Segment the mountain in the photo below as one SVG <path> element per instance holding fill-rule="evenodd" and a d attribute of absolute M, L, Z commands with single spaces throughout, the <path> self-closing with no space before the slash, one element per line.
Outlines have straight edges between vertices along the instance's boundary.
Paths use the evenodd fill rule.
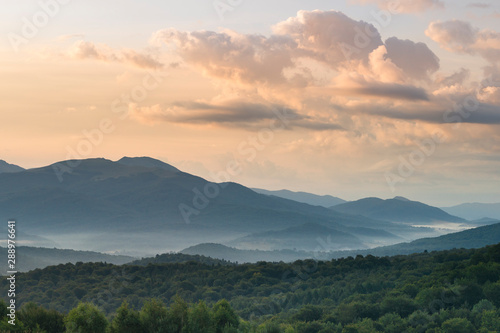
<path fill-rule="evenodd" d="M 199 177 L 185 173 L 160 161 L 142 157 L 138 158 L 125 158 L 115 162 L 100 158 L 64 161 L 45 167 L 0 175 L 0 219 L 6 220 L 13 217 L 17 218 L 19 227 L 29 234 L 36 234 L 56 242 L 62 247 L 107 252 L 113 252 L 127 250 L 130 255 L 141 256 L 181 249 L 194 244 L 213 242 L 223 243 L 253 233 L 284 229 L 312 222 L 349 234 L 355 237 L 383 230 L 399 235 L 419 231 L 408 227 L 361 216 L 355 216 L 274 196 L 259 194 L 241 185 L 234 183 L 213 183 Z"/>
<path fill-rule="evenodd" d="M 202 255 L 192 255 L 180 253 L 167 253 L 163 254 L 157 255 L 155 257 L 143 258 L 139 260 L 135 260 L 126 264 L 130 265 L 145 266 L 152 264 L 164 264 L 177 263 L 196 262 L 214 266 L 217 265 L 234 265 L 234 263 L 221 259 L 216 259 Z"/>
<path fill-rule="evenodd" d="M 170 165 L 159 160 L 148 157 L 124 157 L 117 161 L 117 162 L 121 164 L 131 166 L 135 166 L 151 168 L 159 168 L 167 171 L 174 172 L 180 172 L 180 170 Z"/>
<path fill-rule="evenodd" d="M 24 170 L 24 168 L 18 166 L 13 164 L 10 164 L 3 160 L 0 160 L 0 173 L 10 173 L 19 172 Z"/>
<path fill-rule="evenodd" d="M 233 262 L 244 263 L 246 262 L 253 263 L 260 261 L 277 262 L 281 261 L 286 262 L 291 262 L 300 259 L 309 259 L 314 258 L 314 253 L 301 251 L 287 250 L 272 251 L 254 250 L 242 250 L 214 243 L 203 243 L 184 249 L 180 253 L 192 255 L 202 255 L 217 259 L 226 260 Z"/>
<path fill-rule="evenodd" d="M 309 251 L 315 251 L 336 250 L 350 248 L 363 248 L 368 247 L 359 239 L 351 234 L 314 223 L 309 223 L 288 228 L 283 230 L 255 233 L 235 240 L 227 243 L 228 245 L 240 248 L 247 249 L 274 250 L 291 249 Z"/>
<path fill-rule="evenodd" d="M 382 246 L 369 249 L 361 249 L 341 251 L 328 251 L 326 252 L 322 249 L 314 251 L 294 251 L 290 250 L 274 251 L 263 251 L 236 249 L 219 244 L 201 244 L 182 250 L 181 253 L 193 255 L 198 254 L 202 254 L 209 257 L 228 260 L 236 262 L 256 262 L 261 260 L 272 261 L 282 261 L 289 262 L 294 260 L 311 258 L 319 260 L 329 260 L 337 258 L 355 257 L 359 255 L 389 256 L 404 255 L 415 253 L 448 250 L 459 248 L 467 248 L 465 249 L 477 248 L 500 243 L 500 223 L 491 225 L 483 226 L 437 237 L 419 239 L 411 242 L 400 243 L 388 246 Z"/>
<path fill-rule="evenodd" d="M 465 249 L 477 248 L 500 243 L 500 223 L 484 226 L 448 234 L 437 237 L 417 239 L 411 242 L 379 247 L 366 250 L 342 251 L 332 252 L 332 258 L 351 256 L 359 254 L 365 255 L 369 254 L 377 256 L 382 256 L 401 255 L 429 251 L 433 251 L 448 250 L 456 248 L 467 248 Z"/>
<path fill-rule="evenodd" d="M 22 272 L 33 270 L 38 268 L 42 269 L 48 266 L 70 263 L 85 262 L 105 262 L 120 265 L 133 261 L 135 258 L 127 256 L 107 254 L 89 251 L 77 251 L 66 249 L 46 248 L 22 246 L 16 247 L 16 270 Z M 0 269 L 4 272 L 8 271 L 7 265 L 7 261 L 0 263 Z M 7 248 L 3 247 L 0 247 L 0 254 L 7 259 Z"/>
<path fill-rule="evenodd" d="M 464 218 L 464 219 L 475 220 L 487 217 L 495 219 L 500 219 L 500 203 L 466 203 L 455 206 L 449 207 L 440 208 L 450 214 L 458 216 Z"/>
<path fill-rule="evenodd" d="M 399 197 L 385 200 L 378 198 L 371 197 L 338 205 L 330 208 L 336 211 L 351 214 L 357 214 L 373 218 L 396 222 L 430 224 L 437 222 L 442 222 L 463 223 L 467 222 L 465 219 L 451 215 L 440 209 L 416 201 L 412 201 L 405 198 Z"/>
<path fill-rule="evenodd" d="M 294 192 L 287 190 L 270 191 L 265 189 L 251 188 L 256 192 L 262 194 L 275 196 L 308 204 L 316 206 L 331 207 L 340 204 L 347 202 L 342 199 L 328 195 L 321 196 L 305 192 Z"/>
<path fill-rule="evenodd" d="M 498 219 L 489 218 L 485 217 L 480 219 L 469 221 L 468 224 L 469 225 L 474 227 L 483 226 L 499 223 L 500 223 L 500 220 Z"/>

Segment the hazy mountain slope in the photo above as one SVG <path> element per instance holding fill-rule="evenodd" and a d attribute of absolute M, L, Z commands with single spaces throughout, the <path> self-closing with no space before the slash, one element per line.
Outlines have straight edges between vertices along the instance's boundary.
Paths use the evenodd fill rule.
<path fill-rule="evenodd" d="M 157 255 L 154 257 L 144 258 L 137 260 L 132 261 L 126 264 L 133 265 L 142 266 L 146 266 L 150 264 L 161 264 L 176 263 L 197 262 L 206 264 L 211 265 L 233 265 L 235 264 L 225 260 L 212 258 L 202 255 L 190 255 L 182 253 L 166 253 L 164 254 Z"/>
<path fill-rule="evenodd" d="M 347 202 L 342 199 L 328 195 L 321 196 L 305 192 L 295 192 L 287 190 L 270 191 L 265 189 L 251 188 L 256 192 L 262 194 L 275 196 L 308 204 L 316 206 L 322 206 L 328 208 L 340 204 Z"/>
<path fill-rule="evenodd" d="M 209 257 L 241 262 L 255 262 L 263 260 L 274 261 L 293 261 L 298 259 L 313 258 L 319 260 L 329 260 L 333 258 L 338 258 L 352 256 L 354 257 L 359 254 L 364 255 L 387 256 L 402 255 L 427 251 L 432 251 L 447 250 L 457 248 L 478 248 L 499 243 L 500 241 L 500 223 L 492 225 L 484 226 L 476 228 L 432 238 L 423 238 L 411 242 L 373 248 L 367 249 L 340 251 L 330 251 L 326 252 L 322 249 L 318 251 L 293 251 L 289 250 L 281 251 L 265 251 L 245 250 L 237 249 L 219 244 L 200 244 L 188 248 L 181 251 L 181 253 L 190 254 L 202 254 Z"/>
<path fill-rule="evenodd" d="M 117 162 L 101 159 L 92 159 L 56 163 L 51 166 L 9 174 L 0 174 L 0 219 L 16 217 L 27 233 L 56 236 L 63 233 L 74 233 L 74 237 L 83 237 L 93 243 L 92 247 L 81 247 L 101 251 L 123 250 L 124 246 L 150 247 L 148 254 L 175 249 L 202 242 L 223 242 L 250 233 L 281 229 L 313 222 L 356 236 L 357 230 L 367 231 L 381 229 L 396 233 L 406 227 L 383 221 L 345 214 L 322 207 L 314 206 L 278 197 L 259 194 L 243 186 L 233 183 L 213 184 L 201 178 L 177 170 L 160 161 L 144 158 L 133 159 L 127 157 Z M 132 233 L 139 235 L 148 234 L 145 245 L 135 244 L 129 240 Z M 70 236 L 55 240 L 65 247 L 74 243 Z M 55 171 L 68 164 L 75 166 L 59 176 Z M 179 207 L 183 207 L 184 217 Z"/>
<path fill-rule="evenodd" d="M 0 160 L 0 173 L 8 173 L 19 172 L 24 170 L 25 169 L 21 167 L 13 164 L 10 164 L 3 160 Z"/>
<path fill-rule="evenodd" d="M 180 170 L 168 164 L 153 158 L 147 157 L 124 157 L 117 161 L 118 163 L 130 166 L 136 166 L 154 168 L 158 168 L 166 170 L 172 172 L 180 172 Z"/>
<path fill-rule="evenodd" d="M 332 252 L 333 257 L 342 257 L 359 254 L 365 255 L 370 254 L 380 256 L 404 254 L 417 253 L 417 252 L 446 250 L 456 248 L 478 248 L 499 243 L 500 241 L 500 223 L 489 225 L 436 237 L 419 239 L 408 243 L 404 243 L 364 250 L 348 251 Z"/>
<path fill-rule="evenodd" d="M 367 246 L 361 240 L 351 234 L 330 228 L 314 223 L 309 223 L 292 227 L 283 230 L 275 231 L 269 231 L 252 234 L 227 243 L 228 245 L 243 249 L 277 250 L 286 249 L 294 249 L 308 251 L 318 251 L 335 250 L 349 248 L 363 248 Z"/>
<path fill-rule="evenodd" d="M 105 262 L 120 265 L 133 261 L 135 258 L 127 256 L 113 255 L 89 251 L 77 251 L 66 249 L 46 248 L 21 246 L 16 248 L 16 270 L 24 272 L 38 268 L 43 268 L 48 266 L 68 263 L 85 262 Z M 7 248 L 3 247 L 0 247 L 0 254 L 7 259 Z M 2 261 L 0 268 L 3 272 L 7 271 L 7 261 Z"/>
<path fill-rule="evenodd" d="M 440 208 L 450 214 L 458 216 L 467 219 L 471 220 L 475 220 L 487 217 L 496 219 L 500 219 L 500 203 L 465 203 L 460 205 L 449 207 Z"/>
<path fill-rule="evenodd" d="M 189 247 L 180 252 L 184 254 L 195 255 L 204 255 L 213 258 L 222 259 L 239 263 L 264 261 L 277 262 L 281 261 L 288 262 L 294 261 L 300 259 L 314 258 L 314 254 L 302 251 L 285 250 L 275 251 L 247 250 L 241 250 L 219 244 L 209 243 L 205 243 Z"/>
<path fill-rule="evenodd" d="M 377 198 L 366 198 L 338 205 L 330 208 L 336 211 L 352 214 L 357 214 L 374 218 L 397 222 L 416 223 L 430 223 L 439 221 L 460 223 L 467 222 L 463 219 L 449 214 L 438 208 L 427 205 L 420 202 L 410 200 L 398 197 L 398 198 L 384 200 Z"/>

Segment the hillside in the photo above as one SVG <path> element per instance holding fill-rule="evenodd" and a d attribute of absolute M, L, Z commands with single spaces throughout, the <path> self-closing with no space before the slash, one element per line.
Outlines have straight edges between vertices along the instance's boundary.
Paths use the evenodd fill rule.
<path fill-rule="evenodd" d="M 226 242 L 253 233 L 287 228 L 313 222 L 356 237 L 358 232 L 364 234 L 371 229 L 375 235 L 377 229 L 395 233 L 412 233 L 417 230 L 387 222 L 360 216 L 354 216 L 327 209 L 273 196 L 259 194 L 241 185 L 234 183 L 215 184 L 203 179 L 180 171 L 174 167 L 157 160 L 142 158 L 124 158 L 116 162 L 104 159 L 94 159 L 63 161 L 50 166 L 7 174 L 0 174 L 0 219 L 7 219 L 15 215 L 26 233 L 39 235 L 54 241 L 62 246 L 103 252 L 127 250 L 129 254 L 141 256 L 181 249 L 194 244 L 209 242 Z"/>
<path fill-rule="evenodd" d="M 288 250 L 277 250 L 273 251 L 255 250 L 243 250 L 219 244 L 211 243 L 205 243 L 189 247 L 181 251 L 180 253 L 192 255 L 202 255 L 213 258 L 241 263 L 254 263 L 259 261 L 278 262 L 282 261 L 285 262 L 291 262 L 300 259 L 310 259 L 315 257 L 315 254 L 311 252 Z"/>
<path fill-rule="evenodd" d="M 440 208 L 450 214 L 458 216 L 470 220 L 475 220 L 487 217 L 495 219 L 500 219 L 500 203 L 466 203 L 456 206 Z"/>
<path fill-rule="evenodd" d="M 28 271 L 49 266 L 69 263 L 86 262 L 105 262 L 119 265 L 130 262 L 136 258 L 118 255 L 112 255 L 89 251 L 78 251 L 67 249 L 46 248 L 36 247 L 20 246 L 16 248 L 16 270 L 22 272 Z M 0 263 L 0 271 L 7 272 L 7 261 Z M 3 247 L 0 247 L 0 254 L 6 258 L 7 258 L 7 248 Z"/>
<path fill-rule="evenodd" d="M 10 164 L 3 160 L 0 160 L 0 173 L 8 173 L 19 172 L 24 170 L 24 168 L 18 166 L 13 164 Z"/>
<path fill-rule="evenodd" d="M 258 332 L 293 333 L 316 332 L 438 332 L 453 333 L 495 332 L 500 326 L 500 244 L 490 247 L 472 250 L 456 250 L 392 257 L 357 256 L 325 261 L 303 260 L 292 263 L 268 263 L 216 266 L 193 262 L 149 265 L 144 267 L 127 265 L 121 266 L 100 263 L 70 264 L 55 266 L 16 275 L 16 284 L 24 289 L 17 295 L 16 304 L 21 309 L 29 302 L 65 313 L 77 307 L 80 302 L 92 302 L 99 305 L 95 317 L 101 312 L 123 323 L 140 326 L 164 325 L 160 332 L 173 332 L 166 324 L 177 323 L 177 328 L 192 323 L 217 323 L 220 328 L 220 318 L 237 318 L 232 322 L 233 330 L 243 333 Z M 34 327 L 37 322 L 48 327 L 53 321 L 44 321 L 50 314 L 38 308 L 35 312 L 32 306 L 25 311 L 19 311 L 19 319 Z M 2 278 L 0 286 L 4 296 L 10 282 Z M 56 316 L 52 311 L 50 318 L 59 318 L 62 323 L 65 315 Z M 51 333 L 62 333 L 64 328 L 50 330 Z M 194 332 L 208 332 L 211 330 L 199 329 Z M 138 329 L 134 332 L 154 331 Z M 123 301 L 128 302 L 118 310 Z"/>
<path fill-rule="evenodd" d="M 420 202 L 414 201 L 399 197 L 385 200 L 377 198 L 366 198 L 355 201 L 349 202 L 332 207 L 330 209 L 340 212 L 351 214 L 357 214 L 373 218 L 396 222 L 431 224 L 437 222 L 465 223 L 465 219 L 451 215 L 438 208 L 427 205 Z"/>
<path fill-rule="evenodd" d="M 447 250 L 457 248 L 466 248 L 464 249 L 478 248 L 499 243 L 500 241 L 500 223 L 490 225 L 482 226 L 475 228 L 432 238 L 424 238 L 406 243 L 401 243 L 393 245 L 364 250 L 348 251 L 339 251 L 330 253 L 335 258 L 360 254 L 365 255 L 369 254 L 379 256 L 417 253 L 427 251 L 434 251 Z"/>
<path fill-rule="evenodd" d="M 309 204 L 315 206 L 320 206 L 328 208 L 340 204 L 347 202 L 340 198 L 328 195 L 317 195 L 305 192 L 295 192 L 287 190 L 282 190 L 272 191 L 263 189 L 251 188 L 256 192 L 262 194 L 275 196 L 287 199 Z"/>
<path fill-rule="evenodd" d="M 216 259 L 202 255 L 191 255 L 180 253 L 166 253 L 164 254 L 159 254 L 154 257 L 138 259 L 127 263 L 129 265 L 146 266 L 150 264 L 164 264 L 179 263 L 196 262 L 208 265 L 235 265 L 227 260 L 220 259 Z"/>
<path fill-rule="evenodd" d="M 241 249 L 279 250 L 286 249 L 302 250 L 306 251 L 323 250 L 328 239 L 328 250 L 335 250 L 355 247 L 362 248 L 367 247 L 360 239 L 340 230 L 336 230 L 314 223 L 308 223 L 301 225 L 281 230 L 256 233 L 242 237 L 227 243 L 228 245 L 237 247 Z"/>

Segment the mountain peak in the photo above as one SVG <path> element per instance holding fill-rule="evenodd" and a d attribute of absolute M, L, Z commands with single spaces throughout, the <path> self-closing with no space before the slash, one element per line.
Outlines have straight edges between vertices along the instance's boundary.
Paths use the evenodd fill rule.
<path fill-rule="evenodd" d="M 407 201 L 407 202 L 410 201 L 410 200 L 404 197 L 400 196 L 396 196 L 392 199 L 394 200 Z"/>
<path fill-rule="evenodd" d="M 166 170 L 172 172 L 180 172 L 180 170 L 160 160 L 144 156 L 142 157 L 124 157 L 117 161 L 117 163 L 130 166 L 139 166 L 151 168 L 158 168 Z"/>
<path fill-rule="evenodd" d="M 8 173 L 19 172 L 25 170 L 25 169 L 16 165 L 7 163 L 6 161 L 2 160 L 0 160 L 0 173 Z"/>

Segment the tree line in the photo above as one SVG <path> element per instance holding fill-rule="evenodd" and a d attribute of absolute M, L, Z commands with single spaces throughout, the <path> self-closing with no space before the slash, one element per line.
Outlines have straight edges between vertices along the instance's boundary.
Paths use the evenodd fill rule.
<path fill-rule="evenodd" d="M 254 264 L 230 265 L 208 265 L 196 262 L 165 264 L 150 264 L 146 266 L 118 266 L 101 263 L 60 265 L 20 274 L 18 278 L 18 300 L 22 305 L 17 317 L 28 332 L 126 332 L 125 327 L 135 327 L 134 332 L 217 332 L 296 333 L 407 332 L 437 333 L 450 332 L 500 332 L 500 244 L 484 248 L 469 250 L 461 249 L 392 257 L 356 256 L 327 261 L 300 260 L 293 263 L 277 263 L 261 262 Z M 83 330 L 80 325 L 89 322 L 89 318 L 95 319 L 101 330 Z M 60 330 L 44 328 L 45 323 L 53 323 Z M 0 286 L 5 289 L 6 285 L 2 280 Z M 3 332 L 9 326 L 1 326 Z"/>

